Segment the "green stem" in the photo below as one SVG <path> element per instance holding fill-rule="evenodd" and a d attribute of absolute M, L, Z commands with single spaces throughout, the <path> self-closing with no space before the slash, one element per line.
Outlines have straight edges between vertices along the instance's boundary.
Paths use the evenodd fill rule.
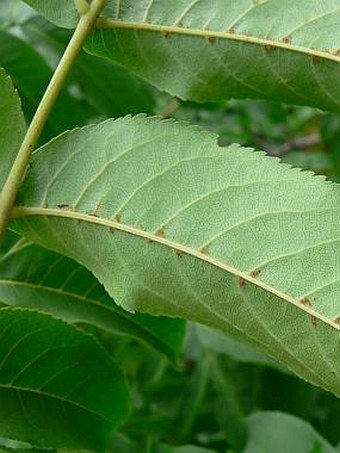
<path fill-rule="evenodd" d="M 71 68 L 86 38 L 91 31 L 104 5 L 106 0 L 93 0 L 87 12 L 81 15 L 78 25 L 64 53 L 34 116 L 19 150 L 18 154 L 0 195 L 0 236 L 4 233 L 14 204 L 16 195 L 21 185 L 28 164 L 32 153 L 36 145 L 56 99 L 63 86 Z"/>

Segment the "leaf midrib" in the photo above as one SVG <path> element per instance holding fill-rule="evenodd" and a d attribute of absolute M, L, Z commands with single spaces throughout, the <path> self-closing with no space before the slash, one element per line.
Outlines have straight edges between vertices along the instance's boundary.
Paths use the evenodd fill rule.
<path fill-rule="evenodd" d="M 307 314 L 316 318 L 334 328 L 340 331 L 340 326 L 320 313 L 303 304 L 291 296 L 276 289 L 260 280 L 225 263 L 216 259 L 208 254 L 157 235 L 114 220 L 105 219 L 73 211 L 68 210 L 37 207 L 17 207 L 12 210 L 12 219 L 16 219 L 28 216 L 36 216 L 59 217 L 76 220 L 108 227 L 117 230 L 161 244 L 170 248 L 202 260 L 233 275 L 238 278 L 253 284 L 258 287 L 295 306 Z"/>
<path fill-rule="evenodd" d="M 255 44 L 261 46 L 269 51 L 273 48 L 278 48 L 299 53 L 333 61 L 339 63 L 340 61 L 340 56 L 322 50 L 312 49 L 306 47 L 293 44 L 282 41 L 272 40 L 252 36 L 229 32 L 209 30 L 203 30 L 191 28 L 187 28 L 176 26 L 152 24 L 139 22 L 131 22 L 115 21 L 107 19 L 97 19 L 96 28 L 100 30 L 105 29 L 125 29 L 137 31 L 150 31 L 157 32 L 164 35 L 173 34 L 195 36 L 207 38 L 217 38 L 241 42 L 249 44 Z"/>

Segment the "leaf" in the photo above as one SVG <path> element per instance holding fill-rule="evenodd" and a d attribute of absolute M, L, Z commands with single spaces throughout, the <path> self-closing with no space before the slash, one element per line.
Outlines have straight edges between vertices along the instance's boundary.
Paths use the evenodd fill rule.
<path fill-rule="evenodd" d="M 218 453 L 216 452 L 218 451 L 192 445 L 186 445 L 177 447 L 173 447 L 162 445 L 157 448 L 156 453 Z"/>
<path fill-rule="evenodd" d="M 211 0 L 192 1 L 188 0 L 173 2 L 144 1 L 132 6 L 130 0 L 122 0 L 109 10 L 103 12 L 104 19 L 98 23 L 98 30 L 88 39 L 86 50 L 95 55 L 113 59 L 158 88 L 182 99 L 203 102 L 234 98 L 258 98 L 302 105 L 309 105 L 336 112 L 340 112 L 340 86 L 338 82 L 340 75 L 340 34 L 337 29 L 340 19 L 339 0 L 320 1 L 316 0 L 269 0 L 265 1 L 237 0 L 230 1 L 216 0 L 212 6 Z"/>
<path fill-rule="evenodd" d="M 335 453 L 335 449 L 313 429 L 311 425 L 296 417 L 284 413 L 276 412 L 259 412 L 249 416 L 247 421 L 248 429 L 248 443 L 243 453 L 284 453 L 289 452 L 310 453 L 319 451 L 325 453 Z M 318 451 L 314 448 L 318 443 L 320 447 Z"/>
<path fill-rule="evenodd" d="M 295 167 L 298 167 L 310 170 L 318 174 L 322 174 L 327 175 L 331 173 L 332 167 L 332 162 L 330 156 L 324 152 L 318 151 L 311 151 L 309 152 L 304 150 L 302 151 L 294 151 L 290 152 L 283 157 L 282 161 L 290 164 Z"/>
<path fill-rule="evenodd" d="M 215 330 L 202 325 L 194 326 L 199 340 L 205 348 L 209 349 L 217 353 L 226 355 L 238 362 L 255 364 L 259 365 L 272 367 L 282 372 L 287 373 L 288 370 L 271 358 L 254 350 L 247 345 L 243 344 L 224 334 Z M 1 291 L 0 296 L 1 298 Z"/>
<path fill-rule="evenodd" d="M 24 136 L 26 128 L 19 97 L 13 86 L 11 79 L 6 74 L 3 68 L 0 67 L 0 122 L 1 126 L 0 137 L 0 192 L 6 180 Z"/>
<path fill-rule="evenodd" d="M 4 29 L 13 25 L 21 24 L 34 14 L 35 14 L 33 10 L 22 2 L 21 0 L 1 0 L 0 21 L 0 29 Z"/>
<path fill-rule="evenodd" d="M 112 333 L 128 335 L 133 337 L 168 357 L 171 361 L 175 362 L 181 350 L 185 332 L 185 323 L 180 319 L 156 318 L 141 314 L 132 314 L 118 307 L 91 273 L 77 263 L 70 259 L 23 240 L 13 243 L 10 236 L 6 255 L 0 258 L 0 300 L 8 305 L 34 308 L 57 316 L 69 322 L 87 323 L 98 327 Z"/>
<path fill-rule="evenodd" d="M 155 102 L 149 86 L 137 78 L 130 72 L 113 62 L 88 55 L 82 51 L 75 61 L 69 79 L 73 83 L 79 86 L 84 98 L 97 110 L 98 114 L 113 117 L 123 116 L 129 113 L 154 113 Z M 22 28 L 25 34 L 33 45 L 44 53 L 48 61 L 52 58 L 59 59 L 62 52 L 71 37 L 71 32 L 64 29 L 57 28 L 40 17 L 35 17 L 31 20 L 26 22 Z"/>
<path fill-rule="evenodd" d="M 63 322 L 48 315 L 28 310 L 7 308 L 0 310 L 0 431 L 2 436 L 26 442 L 42 447 L 65 447 L 73 449 L 84 448 L 96 451 L 103 451 L 112 433 L 126 418 L 128 410 L 128 401 L 127 388 L 122 375 L 109 356 L 92 337 Z"/>
<path fill-rule="evenodd" d="M 79 19 L 77 11 L 75 5 L 74 1 L 66 0 L 53 0 L 53 2 L 47 2 L 44 0 L 24 0 L 25 2 L 49 20 L 59 26 L 67 28 L 75 28 Z"/>
<path fill-rule="evenodd" d="M 20 94 L 23 104 L 23 109 L 26 117 L 29 121 L 35 112 L 53 73 L 51 69 L 46 62 L 35 50 L 22 40 L 6 32 L 0 31 L 0 62 L 5 69 L 10 73 L 14 83 Z M 44 132 L 43 137 L 45 141 L 53 137 L 64 130 L 85 124 L 85 118 L 80 103 L 70 96 L 66 90 L 63 89 L 48 119 Z"/>
<path fill-rule="evenodd" d="M 175 122 L 137 116 L 106 122 L 64 134 L 38 150 L 35 154 L 13 214 L 17 218 L 12 225 L 15 230 L 44 246 L 73 258 L 92 271 L 117 303 L 128 310 L 183 318 L 225 331 L 236 338 L 246 341 L 286 365 L 301 377 L 340 396 L 339 273 L 339 252 L 340 192 L 338 186 L 310 173 L 291 168 L 261 153 L 234 145 L 224 148 L 217 146 L 215 136 Z"/>

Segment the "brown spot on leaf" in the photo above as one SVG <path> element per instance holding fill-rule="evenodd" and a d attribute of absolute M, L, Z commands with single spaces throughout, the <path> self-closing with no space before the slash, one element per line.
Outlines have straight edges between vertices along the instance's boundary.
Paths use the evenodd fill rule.
<path fill-rule="evenodd" d="M 249 275 L 252 277 L 256 278 L 259 277 L 260 273 L 261 275 L 261 269 L 255 269 L 251 271 Z"/>
<path fill-rule="evenodd" d="M 241 277 L 238 277 L 238 284 L 241 289 L 244 288 L 246 281 L 243 277 L 239 276 Z"/>
<path fill-rule="evenodd" d="M 199 252 L 205 255 L 209 255 L 209 251 L 207 247 L 202 247 L 204 248 L 199 249 Z"/>
<path fill-rule="evenodd" d="M 211 43 L 215 43 L 216 39 L 216 36 L 208 36 L 208 41 Z"/>
<path fill-rule="evenodd" d="M 287 36 L 283 38 L 282 37 L 281 42 L 282 42 L 286 44 L 290 44 L 291 42 L 291 37 L 289 36 Z"/>
<path fill-rule="evenodd" d="M 264 43 L 264 48 L 266 52 L 269 52 L 273 50 L 273 46 L 272 44 L 266 43 L 265 45 Z"/>
<path fill-rule="evenodd" d="M 163 37 L 165 37 L 165 38 L 169 37 L 170 33 L 169 31 L 166 31 L 162 32 Z"/>
<path fill-rule="evenodd" d="M 63 203 L 61 203 L 57 205 L 58 208 L 63 209 L 68 209 L 70 207 L 69 204 Z"/>
<path fill-rule="evenodd" d="M 305 306 L 311 307 L 313 302 L 314 302 L 314 301 L 313 297 L 305 297 L 301 299 L 300 300 L 299 302 Z"/>
<path fill-rule="evenodd" d="M 182 256 L 184 252 L 182 250 L 176 249 L 175 250 L 176 256 L 180 258 Z"/>
<path fill-rule="evenodd" d="M 111 226 L 109 226 L 109 233 L 112 234 L 115 232 L 115 228 Z"/>
<path fill-rule="evenodd" d="M 318 55 L 312 54 L 311 59 L 312 57 L 312 63 L 315 64 L 319 64 L 321 60 L 321 57 Z"/>
<path fill-rule="evenodd" d="M 121 216 L 122 215 L 118 214 L 114 217 L 114 221 L 117 223 L 121 223 Z"/>
<path fill-rule="evenodd" d="M 233 27 L 231 27 L 227 32 L 231 34 L 235 34 L 235 28 Z"/>
<path fill-rule="evenodd" d="M 316 316 L 309 314 L 309 317 L 311 322 L 314 328 L 315 326 L 316 328 L 317 320 Z"/>
<path fill-rule="evenodd" d="M 333 321 L 334 323 L 340 325 L 340 316 L 336 317 Z"/>
<path fill-rule="evenodd" d="M 156 236 L 164 238 L 166 237 L 165 234 L 165 229 L 162 227 L 158 229 L 155 234 L 156 234 Z"/>

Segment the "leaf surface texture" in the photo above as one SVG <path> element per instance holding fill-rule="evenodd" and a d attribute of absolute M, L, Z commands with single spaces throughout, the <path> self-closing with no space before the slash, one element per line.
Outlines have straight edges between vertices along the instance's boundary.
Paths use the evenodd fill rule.
<path fill-rule="evenodd" d="M 126 418 L 128 410 L 128 400 L 127 389 L 122 374 L 101 346 L 90 336 L 61 321 L 44 314 L 29 310 L 4 308 L 0 310 L 0 429 L 3 436 L 30 443 L 40 447 L 66 447 L 74 450 L 81 448 L 97 451 L 103 451 L 113 430 Z"/>
<path fill-rule="evenodd" d="M 15 242 L 9 234 L 3 245 L 3 255 L 0 259 L 0 301 L 12 306 L 18 306 L 32 308 L 53 314 L 68 322 L 87 323 L 98 327 L 114 334 L 121 334 L 131 336 L 158 351 L 174 362 L 180 353 L 185 333 L 185 322 L 179 319 L 157 318 L 138 313 L 132 314 L 118 307 L 105 291 L 93 274 L 69 258 L 50 251 L 35 244 L 22 240 Z"/>
<path fill-rule="evenodd" d="M 40 244 L 77 260 L 94 273 L 117 303 L 128 310 L 184 318 L 224 330 L 278 359 L 306 379 L 340 395 L 339 275 L 340 267 L 340 192 L 338 186 L 308 172 L 301 172 L 264 155 L 235 145 L 223 148 L 216 145 L 216 137 L 185 124 L 137 116 L 106 122 L 64 134 L 40 149 L 35 153 L 14 212 L 13 228 Z"/>

